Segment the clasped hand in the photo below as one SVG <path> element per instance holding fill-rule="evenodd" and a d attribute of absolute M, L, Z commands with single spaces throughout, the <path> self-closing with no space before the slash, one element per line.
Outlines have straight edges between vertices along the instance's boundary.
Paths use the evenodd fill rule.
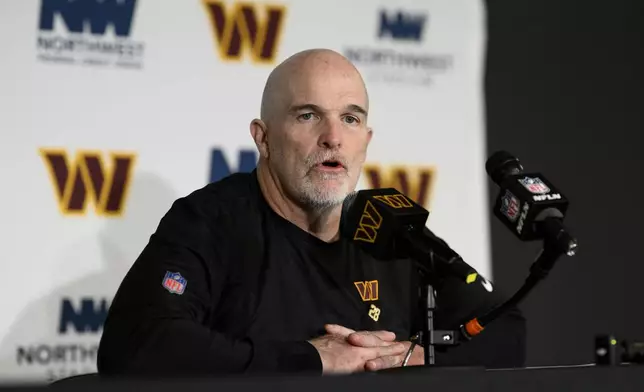
<path fill-rule="evenodd" d="M 309 341 L 319 352 L 322 362 L 324 374 L 337 373 L 352 373 L 366 371 L 373 371 L 400 366 L 411 344 L 409 341 L 399 342 L 395 340 L 396 336 L 393 332 L 385 331 L 356 331 L 336 324 L 329 324 L 325 326 L 327 334 Z M 422 347 L 417 346 L 409 360 L 408 365 L 422 365 L 424 360 Z"/>

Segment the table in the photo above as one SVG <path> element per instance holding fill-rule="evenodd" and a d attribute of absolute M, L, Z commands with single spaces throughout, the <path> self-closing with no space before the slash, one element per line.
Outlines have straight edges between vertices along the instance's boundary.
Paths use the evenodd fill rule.
<path fill-rule="evenodd" d="M 184 392 L 188 391 L 201 392 L 229 391 L 238 392 L 278 391 L 287 392 L 383 392 L 438 391 L 468 392 L 491 391 L 499 392 L 510 391 L 530 392 L 535 391 L 597 392 L 602 391 L 644 391 L 644 365 L 600 366 L 588 365 L 572 367 L 532 368 L 504 370 L 466 369 L 452 368 L 418 368 L 397 369 L 389 372 L 339 376 L 269 376 L 231 377 L 200 379 L 105 379 L 95 375 L 83 376 L 57 382 L 50 386 L 28 386 L 0 387 L 0 392 L 12 390 L 21 391 L 55 389 L 60 391 L 149 392 Z"/>

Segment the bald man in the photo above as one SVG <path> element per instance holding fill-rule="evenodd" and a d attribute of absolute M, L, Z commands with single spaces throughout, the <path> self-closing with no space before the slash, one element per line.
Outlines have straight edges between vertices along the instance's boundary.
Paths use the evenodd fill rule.
<path fill-rule="evenodd" d="M 416 272 L 408 259 L 395 263 L 380 263 L 338 235 L 342 201 L 356 186 L 373 132 L 367 125 L 369 102 L 365 85 L 358 71 L 346 58 L 331 50 L 311 50 L 298 53 L 275 68 L 268 78 L 262 99 L 261 116 L 250 123 L 250 133 L 261 156 L 254 172 L 234 174 L 176 201 L 163 219 L 120 286 L 109 311 L 98 353 L 98 372 L 108 375 L 205 375 L 251 373 L 348 373 L 377 370 L 400 366 L 410 346 L 409 337 L 419 330 Z M 477 365 L 494 367 L 521 366 L 524 358 L 524 320 L 516 309 L 470 344 L 436 356 L 439 364 Z M 437 328 L 453 327 L 502 300 L 456 282 L 447 281 L 438 288 L 442 306 L 436 316 Z M 415 348 L 408 365 L 423 364 L 423 348 Z M 361 288 L 367 282 L 376 282 L 370 297 Z"/>

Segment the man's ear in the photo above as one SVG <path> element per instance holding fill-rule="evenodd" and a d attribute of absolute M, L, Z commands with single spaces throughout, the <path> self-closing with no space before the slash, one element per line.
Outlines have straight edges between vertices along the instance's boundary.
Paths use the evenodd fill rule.
<path fill-rule="evenodd" d="M 267 136 L 267 126 L 262 120 L 258 119 L 254 119 L 250 124 L 250 132 L 253 139 L 255 143 L 261 158 L 267 159 L 269 155 L 268 141 Z"/>
<path fill-rule="evenodd" d="M 371 140 L 373 135 L 373 131 L 371 127 L 367 128 L 367 146 L 368 146 Z"/>

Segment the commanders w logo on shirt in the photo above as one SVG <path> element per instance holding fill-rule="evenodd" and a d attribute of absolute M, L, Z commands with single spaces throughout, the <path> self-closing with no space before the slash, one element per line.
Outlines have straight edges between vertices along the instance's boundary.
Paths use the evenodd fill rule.
<path fill-rule="evenodd" d="M 370 301 L 374 301 L 378 300 L 378 280 L 373 280 L 371 281 L 358 281 L 354 282 L 354 286 L 355 285 L 361 297 L 364 302 Z"/>
<path fill-rule="evenodd" d="M 224 60 L 241 60 L 242 52 L 246 49 L 254 62 L 263 63 L 272 63 L 275 58 L 286 11 L 285 6 L 267 5 L 260 11 L 257 6 L 247 2 L 236 3 L 227 8 L 222 1 L 212 0 L 202 0 L 208 14 L 218 47 L 220 57 Z"/>
<path fill-rule="evenodd" d="M 130 153 L 110 153 L 110 162 L 107 166 L 101 153 L 97 151 L 79 151 L 71 163 L 66 151 L 59 149 L 41 149 L 40 154 L 48 170 L 58 202 L 60 211 L 65 215 L 84 215 L 87 209 L 88 199 L 94 202 L 97 215 L 110 216 L 120 216 L 123 212 L 132 172 L 135 161 L 135 155 Z"/>

